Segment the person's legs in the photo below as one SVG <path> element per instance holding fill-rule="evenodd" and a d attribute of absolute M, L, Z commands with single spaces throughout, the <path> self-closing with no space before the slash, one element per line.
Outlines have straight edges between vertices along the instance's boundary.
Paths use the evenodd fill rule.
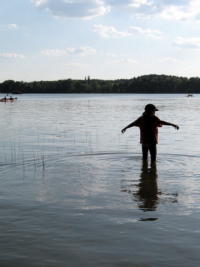
<path fill-rule="evenodd" d="M 153 164 L 156 160 L 157 154 L 157 149 L 156 144 L 152 144 L 148 146 L 150 147 L 149 148 L 151 157 L 151 161 Z"/>
<path fill-rule="evenodd" d="M 142 151 L 143 161 L 147 161 L 148 157 L 148 149 L 149 151 L 148 145 L 142 144 Z"/>

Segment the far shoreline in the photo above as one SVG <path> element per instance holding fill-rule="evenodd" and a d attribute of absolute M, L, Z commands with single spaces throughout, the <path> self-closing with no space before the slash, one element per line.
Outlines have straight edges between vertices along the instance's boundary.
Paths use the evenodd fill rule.
<path fill-rule="evenodd" d="M 63 94 L 188 94 L 186 95 L 199 94 L 200 92 L 200 77 L 190 77 L 192 78 L 174 76 L 168 75 L 163 75 L 151 74 L 149 75 L 145 75 L 129 79 L 105 80 L 95 79 L 91 79 L 89 76 L 83 80 L 75 80 L 71 79 L 51 81 L 38 81 L 28 82 L 9 80 L 0 83 L 0 93 L 5 94 L 14 94 L 18 95 L 23 94 Z"/>

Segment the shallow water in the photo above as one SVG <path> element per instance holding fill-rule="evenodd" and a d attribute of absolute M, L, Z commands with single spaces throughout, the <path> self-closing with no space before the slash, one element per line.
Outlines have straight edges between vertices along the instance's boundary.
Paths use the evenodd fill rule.
<path fill-rule="evenodd" d="M 200 107 L 200 98 L 197 94 L 192 98 L 188 98 L 183 95 L 21 95 L 15 103 L 0 103 L 0 152 L 0 266 L 41 266 L 45 267 L 60 266 L 146 266 L 198 266 L 200 261 L 199 248 L 200 229 L 199 225 L 200 215 L 200 121 L 199 117 Z M 158 116 L 162 119 L 180 125 L 180 131 L 168 126 L 162 127 L 159 132 L 158 158 L 157 165 L 151 168 L 142 164 L 138 128 L 128 129 L 124 135 L 120 134 L 121 129 L 140 115 L 146 103 L 153 103 L 159 107 Z"/>

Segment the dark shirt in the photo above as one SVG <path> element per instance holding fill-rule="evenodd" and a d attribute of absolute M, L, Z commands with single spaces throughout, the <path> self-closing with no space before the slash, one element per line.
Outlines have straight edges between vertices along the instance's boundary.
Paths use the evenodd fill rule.
<path fill-rule="evenodd" d="M 144 114 L 135 121 L 135 125 L 139 127 L 140 129 L 140 143 L 143 144 L 157 144 L 158 142 L 158 127 L 162 127 L 162 124 L 160 120 L 157 116 L 153 115 L 148 115 L 144 113 Z"/>

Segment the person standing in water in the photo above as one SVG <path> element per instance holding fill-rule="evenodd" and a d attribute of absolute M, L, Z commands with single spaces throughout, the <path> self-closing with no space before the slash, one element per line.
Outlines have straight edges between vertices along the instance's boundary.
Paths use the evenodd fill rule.
<path fill-rule="evenodd" d="M 147 161 L 148 157 L 148 152 L 150 152 L 151 159 L 151 163 L 157 162 L 156 161 L 157 152 L 158 134 L 158 127 L 162 127 L 163 125 L 167 125 L 172 126 L 176 129 L 178 130 L 179 126 L 175 124 L 160 120 L 156 115 L 155 117 L 155 112 L 159 110 L 152 104 L 148 104 L 145 106 L 145 110 L 143 114 L 138 119 L 131 123 L 121 130 L 122 134 L 123 132 L 124 134 L 127 129 L 135 126 L 140 128 L 140 142 L 142 145 L 142 149 L 143 161 Z"/>

